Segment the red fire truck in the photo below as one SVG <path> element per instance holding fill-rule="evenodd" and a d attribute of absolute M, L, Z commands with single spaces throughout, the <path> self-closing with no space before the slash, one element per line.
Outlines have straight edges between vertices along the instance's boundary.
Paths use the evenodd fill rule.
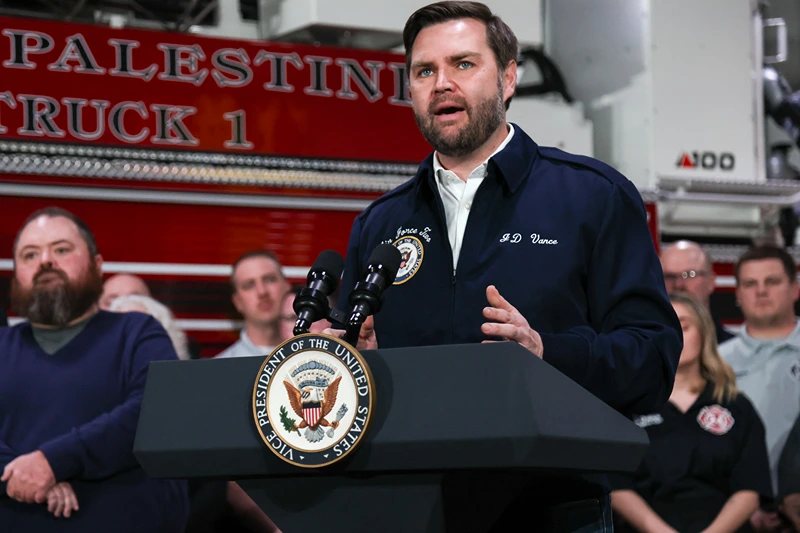
<path fill-rule="evenodd" d="M 301 283 L 319 251 L 330 248 L 344 254 L 353 218 L 371 201 L 410 178 L 430 148 L 417 130 L 410 107 L 403 55 L 385 52 L 215 38 L 189 34 L 103 27 L 43 20 L 1 17 L 0 61 L 3 73 L 0 94 L 0 305 L 7 308 L 13 238 L 24 219 L 38 208 L 56 204 L 77 214 L 94 229 L 104 260 L 104 274 L 130 272 L 144 277 L 156 298 L 170 307 L 190 336 L 201 344 L 203 357 L 213 356 L 237 339 L 239 326 L 230 301 L 230 263 L 244 251 L 263 247 L 276 252 L 290 279 Z M 660 245 L 655 199 L 644 194 L 655 244 Z M 730 264 L 715 265 L 728 292 L 717 297 L 730 297 Z M 726 320 L 737 321 L 732 304 Z"/>

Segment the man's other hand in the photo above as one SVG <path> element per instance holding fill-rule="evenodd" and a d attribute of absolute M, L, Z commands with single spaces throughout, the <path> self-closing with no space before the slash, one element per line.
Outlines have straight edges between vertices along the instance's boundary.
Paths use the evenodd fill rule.
<path fill-rule="evenodd" d="M 485 322 L 481 328 L 484 334 L 503 338 L 505 340 L 515 341 L 539 357 L 543 357 L 543 350 L 542 341 L 539 333 L 532 329 L 522 314 L 504 298 L 499 293 L 495 286 L 491 285 L 486 290 L 487 299 L 490 306 L 483 309 L 483 316 L 487 319 L 495 322 Z"/>
<path fill-rule="evenodd" d="M 11 498 L 21 502 L 30 503 L 44 503 L 49 491 L 56 483 L 54 474 L 46 458 L 42 452 L 37 450 L 28 454 L 22 455 L 16 458 L 5 467 L 1 481 L 7 483 L 6 492 Z"/>
<path fill-rule="evenodd" d="M 72 512 L 79 510 L 78 500 L 72 487 L 68 482 L 62 482 L 53 486 L 47 494 L 47 503 L 48 511 L 57 517 L 62 517 L 69 518 Z"/>

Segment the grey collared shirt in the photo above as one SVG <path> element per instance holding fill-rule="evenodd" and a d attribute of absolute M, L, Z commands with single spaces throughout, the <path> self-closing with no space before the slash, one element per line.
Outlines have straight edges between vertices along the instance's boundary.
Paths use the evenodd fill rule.
<path fill-rule="evenodd" d="M 735 370 L 738 388 L 750 399 L 764 422 L 773 486 L 773 490 L 777 490 L 777 466 L 789 434 L 800 412 L 800 320 L 790 335 L 781 339 L 756 339 L 750 336 L 744 328 L 732 339 L 720 345 L 719 350 L 721 355 Z"/>
<path fill-rule="evenodd" d="M 240 340 L 235 343 L 213 358 L 227 358 L 236 357 L 259 356 L 265 356 L 270 354 L 274 349 L 274 347 L 257 346 L 250 340 L 246 333 L 245 329 L 241 329 Z"/>

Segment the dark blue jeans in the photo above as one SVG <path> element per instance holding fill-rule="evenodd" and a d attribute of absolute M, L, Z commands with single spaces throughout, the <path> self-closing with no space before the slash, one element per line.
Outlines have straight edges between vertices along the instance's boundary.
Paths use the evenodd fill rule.
<path fill-rule="evenodd" d="M 592 499 L 566 503 L 555 506 L 550 510 L 546 533 L 613 533 L 612 513 L 610 497 L 606 496 L 601 499 Z"/>

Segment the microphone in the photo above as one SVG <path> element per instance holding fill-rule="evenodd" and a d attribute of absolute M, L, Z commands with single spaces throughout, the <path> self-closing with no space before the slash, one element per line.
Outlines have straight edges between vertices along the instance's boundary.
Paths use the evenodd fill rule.
<path fill-rule="evenodd" d="M 381 308 L 383 301 L 383 292 L 394 282 L 402 260 L 402 256 L 399 250 L 391 244 L 385 243 L 375 247 L 368 261 L 367 271 L 364 279 L 356 284 L 349 297 L 349 302 L 353 308 L 347 323 L 346 341 L 353 345 L 357 343 L 361 326 L 368 316 L 376 314 Z"/>
<path fill-rule="evenodd" d="M 330 311 L 329 296 L 337 289 L 344 267 L 344 260 L 340 254 L 332 250 L 327 250 L 320 253 L 307 277 L 307 287 L 300 290 L 293 303 L 293 308 L 297 315 L 297 319 L 293 331 L 294 335 L 299 335 L 307 332 L 312 323 L 329 316 Z"/>

